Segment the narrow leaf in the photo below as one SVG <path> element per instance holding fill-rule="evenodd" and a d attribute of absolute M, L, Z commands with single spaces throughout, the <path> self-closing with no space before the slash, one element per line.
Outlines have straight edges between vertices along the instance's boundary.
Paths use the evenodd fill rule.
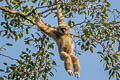
<path fill-rule="evenodd" d="M 14 45 L 10 43 L 6 43 L 7 46 L 12 46 Z"/>

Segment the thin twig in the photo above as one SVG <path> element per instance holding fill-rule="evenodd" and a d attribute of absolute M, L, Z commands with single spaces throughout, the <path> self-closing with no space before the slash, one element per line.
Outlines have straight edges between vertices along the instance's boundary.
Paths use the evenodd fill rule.
<path fill-rule="evenodd" d="M 107 50 L 107 47 L 106 47 L 102 44 L 103 43 L 99 41 L 92 36 L 90 36 L 89 39 L 96 42 L 96 43 L 100 44 L 107 53 L 109 55 L 110 55 Z M 75 37 L 81 38 L 81 36 L 79 35 L 70 34 Z"/>
<path fill-rule="evenodd" d="M 47 13 L 47 14 L 43 16 L 42 14 L 41 17 L 45 18 L 49 16 L 52 12 L 51 12 Z"/>
<path fill-rule="evenodd" d="M 27 16 L 31 15 L 33 12 L 34 11 L 37 9 L 41 8 L 50 7 L 55 6 L 53 5 L 49 5 L 47 6 L 37 7 L 30 12 L 25 16 Z M 52 10 L 57 9 L 55 8 L 50 8 L 38 14 L 40 15 L 49 11 Z"/>
<path fill-rule="evenodd" d="M 0 10 L 2 10 L 11 14 L 17 14 L 29 21 L 33 24 L 35 25 L 37 23 L 33 22 L 33 20 L 32 20 L 26 16 L 26 14 L 20 11 L 10 10 L 2 6 L 0 6 Z"/>
<path fill-rule="evenodd" d="M 43 14 L 51 10 L 55 10 L 56 8 L 57 7 L 53 8 L 50 8 L 46 10 L 39 13 L 37 14 L 39 15 Z"/>
<path fill-rule="evenodd" d="M 71 26 L 72 27 L 83 24 L 84 23 L 86 23 L 86 21 L 82 21 L 81 23 L 78 23 Z"/>
<path fill-rule="evenodd" d="M 3 54 L 0 54 L 2 56 L 10 59 L 13 60 L 17 61 L 17 59 L 11 57 Z"/>

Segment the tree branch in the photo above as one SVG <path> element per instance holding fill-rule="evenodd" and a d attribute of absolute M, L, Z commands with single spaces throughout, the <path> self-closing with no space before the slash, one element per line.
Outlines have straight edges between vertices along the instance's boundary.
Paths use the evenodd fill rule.
<path fill-rule="evenodd" d="M 84 23 L 86 23 L 86 21 L 82 21 L 81 23 L 78 23 L 71 26 L 72 27 L 83 24 Z"/>
<path fill-rule="evenodd" d="M 56 8 L 57 7 L 53 8 L 50 8 L 46 10 L 39 13 L 37 14 L 39 15 L 43 14 L 51 10 L 55 10 Z"/>
<path fill-rule="evenodd" d="M 32 22 L 34 21 L 27 17 L 28 16 L 24 13 L 19 11 L 10 10 L 2 6 L 0 6 L 0 10 L 7 12 L 11 14 L 17 14 L 24 18 L 25 19 L 29 21 L 33 24 L 35 25 L 37 23 L 34 22 Z"/>
<path fill-rule="evenodd" d="M 34 11 L 37 9 L 41 8 L 45 8 L 46 7 L 50 9 L 48 9 L 40 13 L 37 13 L 40 15 L 49 11 L 52 10 L 56 9 L 56 7 L 54 8 L 49 8 L 50 7 L 54 6 L 55 4 L 51 5 L 50 5 L 39 7 L 37 7 L 30 12 L 25 16 L 27 16 L 31 15 L 33 12 Z"/>
<path fill-rule="evenodd" d="M 89 36 L 89 39 L 96 42 L 97 43 L 101 45 L 103 49 L 107 52 L 107 48 L 103 45 L 105 44 L 101 44 L 103 43 L 99 41 L 92 36 Z M 82 38 L 80 37 L 82 36 L 78 35 L 70 34 L 74 37 Z M 111 55 L 109 53 L 106 54 Z"/>
<path fill-rule="evenodd" d="M 11 57 L 3 54 L 0 54 L 2 56 L 10 59 L 13 60 L 17 61 L 17 59 Z"/>

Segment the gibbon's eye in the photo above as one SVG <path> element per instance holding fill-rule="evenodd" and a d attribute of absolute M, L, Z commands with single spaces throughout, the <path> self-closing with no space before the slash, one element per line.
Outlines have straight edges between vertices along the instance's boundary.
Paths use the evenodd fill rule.
<path fill-rule="evenodd" d="M 61 31 L 64 32 L 66 31 L 66 28 L 61 28 Z"/>

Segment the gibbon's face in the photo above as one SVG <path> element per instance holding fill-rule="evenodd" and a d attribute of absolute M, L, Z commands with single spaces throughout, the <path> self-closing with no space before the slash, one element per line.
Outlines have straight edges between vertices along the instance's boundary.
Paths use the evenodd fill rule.
<path fill-rule="evenodd" d="M 58 31 L 61 35 L 65 35 L 70 34 L 70 27 L 66 25 L 62 25 L 58 26 L 58 30 L 57 28 Z"/>

